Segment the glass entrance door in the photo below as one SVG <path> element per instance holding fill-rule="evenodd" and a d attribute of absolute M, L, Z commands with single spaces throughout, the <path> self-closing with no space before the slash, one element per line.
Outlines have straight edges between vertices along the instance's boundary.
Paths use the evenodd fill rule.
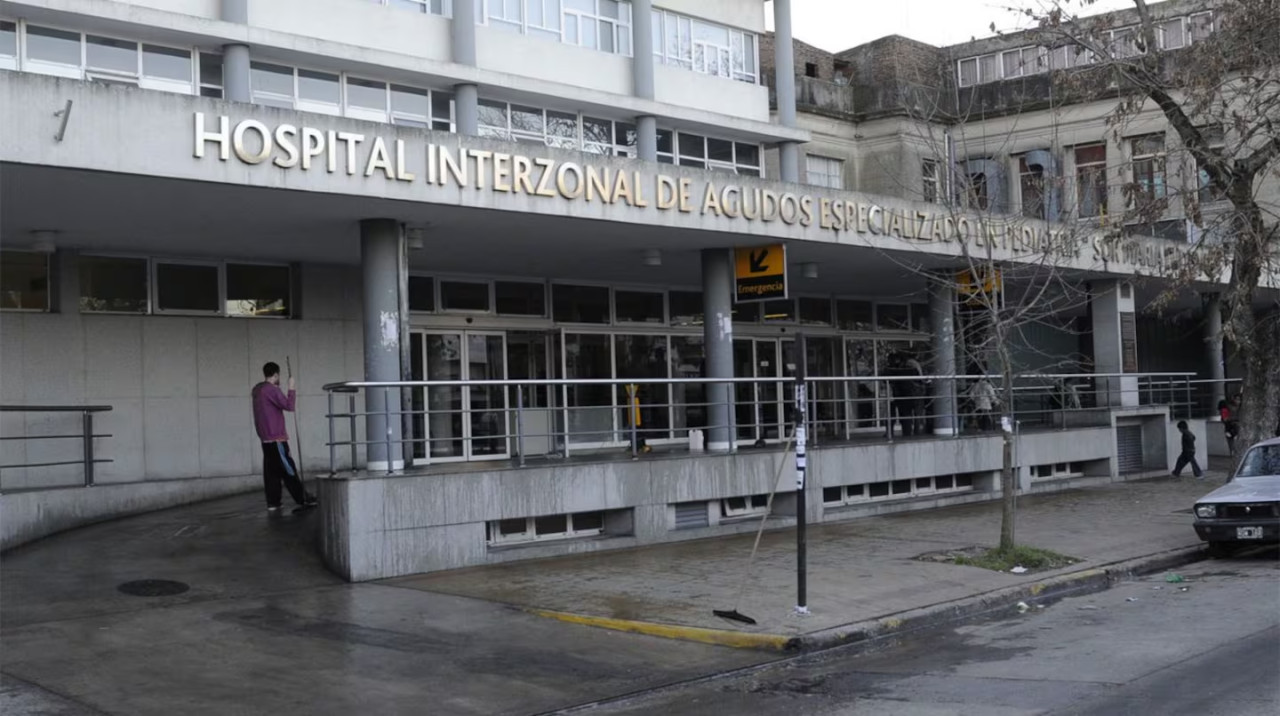
<path fill-rule="evenodd" d="M 757 442 L 781 439 L 784 435 L 784 420 L 787 414 L 785 407 L 792 404 L 792 396 L 784 395 L 783 384 L 768 380 L 758 380 L 753 383 L 735 383 L 735 417 L 738 441 Z M 768 338 L 741 338 L 734 340 L 734 375 L 738 377 L 763 379 L 794 375 L 794 339 L 781 340 Z"/>
<path fill-rule="evenodd" d="M 435 386 L 415 391 L 414 405 L 425 405 L 426 420 L 415 420 L 415 432 L 422 431 L 422 435 L 414 435 L 423 442 L 415 444 L 415 455 L 428 457 L 430 462 L 504 458 L 509 456 L 506 416 L 508 412 L 507 390 L 500 386 Z M 502 380 L 506 378 L 505 337 L 503 333 L 459 332 L 416 333 L 413 343 L 415 350 L 421 349 L 421 359 L 414 361 L 415 372 L 421 370 L 426 380 L 452 381 L 463 380 Z"/>

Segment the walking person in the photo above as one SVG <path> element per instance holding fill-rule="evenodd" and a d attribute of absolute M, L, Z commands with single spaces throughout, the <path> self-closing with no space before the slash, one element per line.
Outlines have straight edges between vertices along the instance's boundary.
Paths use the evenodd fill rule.
<path fill-rule="evenodd" d="M 1233 458 L 1235 455 L 1235 440 L 1239 431 L 1239 426 L 1234 417 L 1238 398 L 1230 404 L 1225 400 L 1219 401 L 1218 407 L 1221 421 L 1224 429 L 1224 435 L 1229 449 L 1229 453 Z"/>
<path fill-rule="evenodd" d="M 997 397 L 995 387 L 984 377 L 979 378 L 969 391 L 977 415 L 980 431 L 989 431 L 993 429 L 994 425 L 992 414 Z"/>
<path fill-rule="evenodd" d="M 1191 465 L 1194 476 L 1198 479 L 1203 478 L 1203 473 L 1196 459 L 1195 452 L 1195 436 L 1190 430 L 1185 420 L 1181 420 L 1177 423 L 1177 427 L 1181 433 L 1182 450 L 1176 462 L 1172 475 L 1178 477 L 1187 464 Z"/>
<path fill-rule="evenodd" d="M 280 366 L 274 362 L 268 362 L 263 367 L 264 380 L 255 386 L 252 391 L 254 421 L 256 430 L 262 444 L 263 456 L 263 478 L 269 516 L 279 514 L 282 498 L 282 483 L 298 506 L 298 510 L 304 510 L 316 506 L 315 498 L 307 494 L 298 476 L 298 471 L 290 452 L 284 411 L 294 411 L 296 402 L 296 391 L 293 377 L 289 377 L 287 396 L 280 388 Z"/>

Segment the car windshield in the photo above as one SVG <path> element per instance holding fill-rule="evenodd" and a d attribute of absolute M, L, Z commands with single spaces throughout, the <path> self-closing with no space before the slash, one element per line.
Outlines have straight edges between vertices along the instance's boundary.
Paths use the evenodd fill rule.
<path fill-rule="evenodd" d="M 1235 477 L 1255 477 L 1280 475 L 1280 445 L 1255 446 L 1246 454 Z"/>

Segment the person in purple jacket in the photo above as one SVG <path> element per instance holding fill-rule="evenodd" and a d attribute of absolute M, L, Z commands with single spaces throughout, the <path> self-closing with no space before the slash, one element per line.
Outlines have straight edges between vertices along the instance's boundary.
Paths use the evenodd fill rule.
<path fill-rule="evenodd" d="M 297 469 L 290 452 L 284 412 L 295 410 L 296 394 L 294 379 L 289 377 L 287 395 L 279 388 L 280 368 L 276 362 L 269 362 L 262 366 L 265 380 L 254 386 L 252 393 L 255 428 L 262 443 L 263 454 L 264 484 L 269 514 L 278 514 L 281 506 L 282 494 L 281 481 L 301 510 L 315 507 L 316 499 L 307 494 L 298 477 Z"/>

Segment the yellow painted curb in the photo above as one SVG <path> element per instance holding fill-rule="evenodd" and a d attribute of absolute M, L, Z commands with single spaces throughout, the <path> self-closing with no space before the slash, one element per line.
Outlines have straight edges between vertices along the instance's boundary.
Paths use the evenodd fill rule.
<path fill-rule="evenodd" d="M 571 623 L 601 628 L 667 638 L 738 648 L 778 650 L 785 650 L 792 641 L 792 637 L 774 634 L 742 632 L 665 624 L 585 615 L 537 609 L 526 609 L 527 613 Z"/>

